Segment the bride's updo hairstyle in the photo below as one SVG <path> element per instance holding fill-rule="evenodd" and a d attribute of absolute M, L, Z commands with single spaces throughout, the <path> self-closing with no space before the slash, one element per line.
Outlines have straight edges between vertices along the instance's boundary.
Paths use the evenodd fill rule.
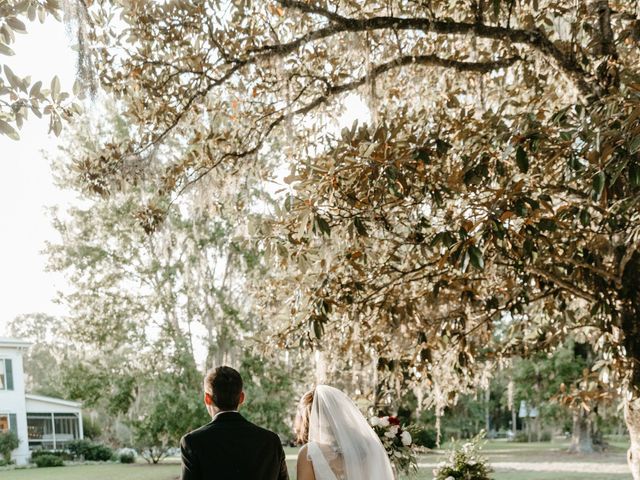
<path fill-rule="evenodd" d="M 314 400 L 315 388 L 305 393 L 301 398 L 299 402 L 295 423 L 295 428 L 297 437 L 296 439 L 298 443 L 303 445 L 308 443 L 309 439 L 309 425 L 313 400 Z"/>

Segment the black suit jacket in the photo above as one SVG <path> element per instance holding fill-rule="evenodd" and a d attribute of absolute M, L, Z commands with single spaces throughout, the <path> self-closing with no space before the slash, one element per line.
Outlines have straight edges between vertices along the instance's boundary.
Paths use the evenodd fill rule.
<path fill-rule="evenodd" d="M 284 451 L 279 438 L 275 433 L 259 427 L 248 421 L 237 412 L 222 412 L 212 422 L 184 436 L 181 440 L 182 466 L 182 480 L 288 480 L 288 476 Z"/>

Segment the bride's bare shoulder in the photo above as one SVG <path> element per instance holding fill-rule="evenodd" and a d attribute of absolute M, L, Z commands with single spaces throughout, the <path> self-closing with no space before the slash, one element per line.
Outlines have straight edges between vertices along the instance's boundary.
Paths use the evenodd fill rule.
<path fill-rule="evenodd" d="M 303 457 L 307 457 L 308 448 L 308 444 L 304 444 L 300 449 L 298 453 L 298 458 Z"/>
<path fill-rule="evenodd" d="M 297 461 L 297 480 L 315 480 L 315 476 L 314 474 L 313 467 L 307 453 L 308 449 L 308 444 L 304 444 L 299 451 Z"/>

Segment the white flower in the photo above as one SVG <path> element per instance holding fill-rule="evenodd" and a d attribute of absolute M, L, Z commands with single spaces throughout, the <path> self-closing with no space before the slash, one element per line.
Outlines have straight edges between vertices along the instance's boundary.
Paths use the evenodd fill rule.
<path fill-rule="evenodd" d="M 456 479 L 452 476 L 448 476 L 445 480 L 454 480 Z"/>
<path fill-rule="evenodd" d="M 379 426 L 386 428 L 387 427 L 390 425 L 389 421 L 388 416 L 383 417 L 379 418 Z"/>
<path fill-rule="evenodd" d="M 394 432 L 394 426 L 388 431 L 384 433 L 384 436 L 388 438 L 394 438 L 397 434 L 397 428 Z"/>
<path fill-rule="evenodd" d="M 472 466 L 476 465 L 477 462 L 474 460 L 470 460 L 466 463 L 468 463 L 468 465 Z"/>
<path fill-rule="evenodd" d="M 376 417 L 378 416 L 374 416 L 370 418 L 369 422 L 371 426 L 375 427 L 380 425 L 380 418 Z"/>
<path fill-rule="evenodd" d="M 412 439 L 411 434 L 407 431 L 406 430 L 402 432 L 401 437 L 401 441 L 403 445 L 407 446 L 411 445 L 412 441 Z"/>

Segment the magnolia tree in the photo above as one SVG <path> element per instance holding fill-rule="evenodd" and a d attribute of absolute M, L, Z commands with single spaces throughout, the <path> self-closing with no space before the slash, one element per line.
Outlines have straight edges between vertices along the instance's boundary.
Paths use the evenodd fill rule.
<path fill-rule="evenodd" d="M 174 201 L 190 187 L 208 192 L 212 205 L 225 182 L 243 175 L 270 179 L 274 162 L 287 170 L 288 188 L 270 221 L 247 221 L 247 240 L 262 249 L 273 266 L 269 280 L 259 286 L 267 332 L 282 346 L 332 347 L 328 353 L 399 375 L 418 386 L 440 408 L 468 386 L 487 379 L 486 370 L 513 356 L 556 347 L 569 333 L 590 342 L 599 356 L 600 381 L 612 385 L 622 396 L 631 439 L 629 462 L 635 479 L 640 479 L 640 331 L 640 210 L 640 82 L 638 77 L 640 30 L 637 7 L 622 1 L 421 1 L 415 0 L 295 1 L 116 2 L 90 2 L 86 28 L 100 85 L 119 100 L 133 133 L 127 142 L 109 141 L 76 161 L 75 169 L 87 188 L 106 195 L 130 183 L 145 182 L 155 187 L 155 196 L 140 207 L 140 221 L 152 228 L 162 223 L 167 198 Z M 371 119 L 335 135 L 327 127 L 350 92 L 365 96 Z M 162 176 L 146 174 L 161 166 Z"/>
<path fill-rule="evenodd" d="M 64 15 L 69 21 L 78 16 L 84 17 L 87 13 L 84 2 L 78 2 L 65 11 L 58 0 L 7 0 L 0 3 L 0 135 L 4 135 L 14 140 L 20 140 L 19 131 L 31 114 L 39 118 L 47 116 L 49 124 L 49 132 L 59 135 L 62 131 L 63 121 L 67 120 L 80 111 L 80 107 L 68 93 L 62 91 L 59 79 L 56 75 L 45 85 L 42 80 L 32 81 L 31 76 L 23 76 L 21 72 L 16 72 L 9 66 L 10 58 L 15 55 L 13 48 L 17 35 L 27 34 L 27 23 L 37 21 L 44 23 L 48 15 L 60 21 Z M 89 78 L 84 75 L 89 57 L 84 55 L 82 29 L 77 29 L 79 42 L 77 46 L 80 60 L 78 64 L 80 77 Z M 82 97 L 81 87 L 82 83 L 78 82 L 74 86 L 74 93 Z"/>

